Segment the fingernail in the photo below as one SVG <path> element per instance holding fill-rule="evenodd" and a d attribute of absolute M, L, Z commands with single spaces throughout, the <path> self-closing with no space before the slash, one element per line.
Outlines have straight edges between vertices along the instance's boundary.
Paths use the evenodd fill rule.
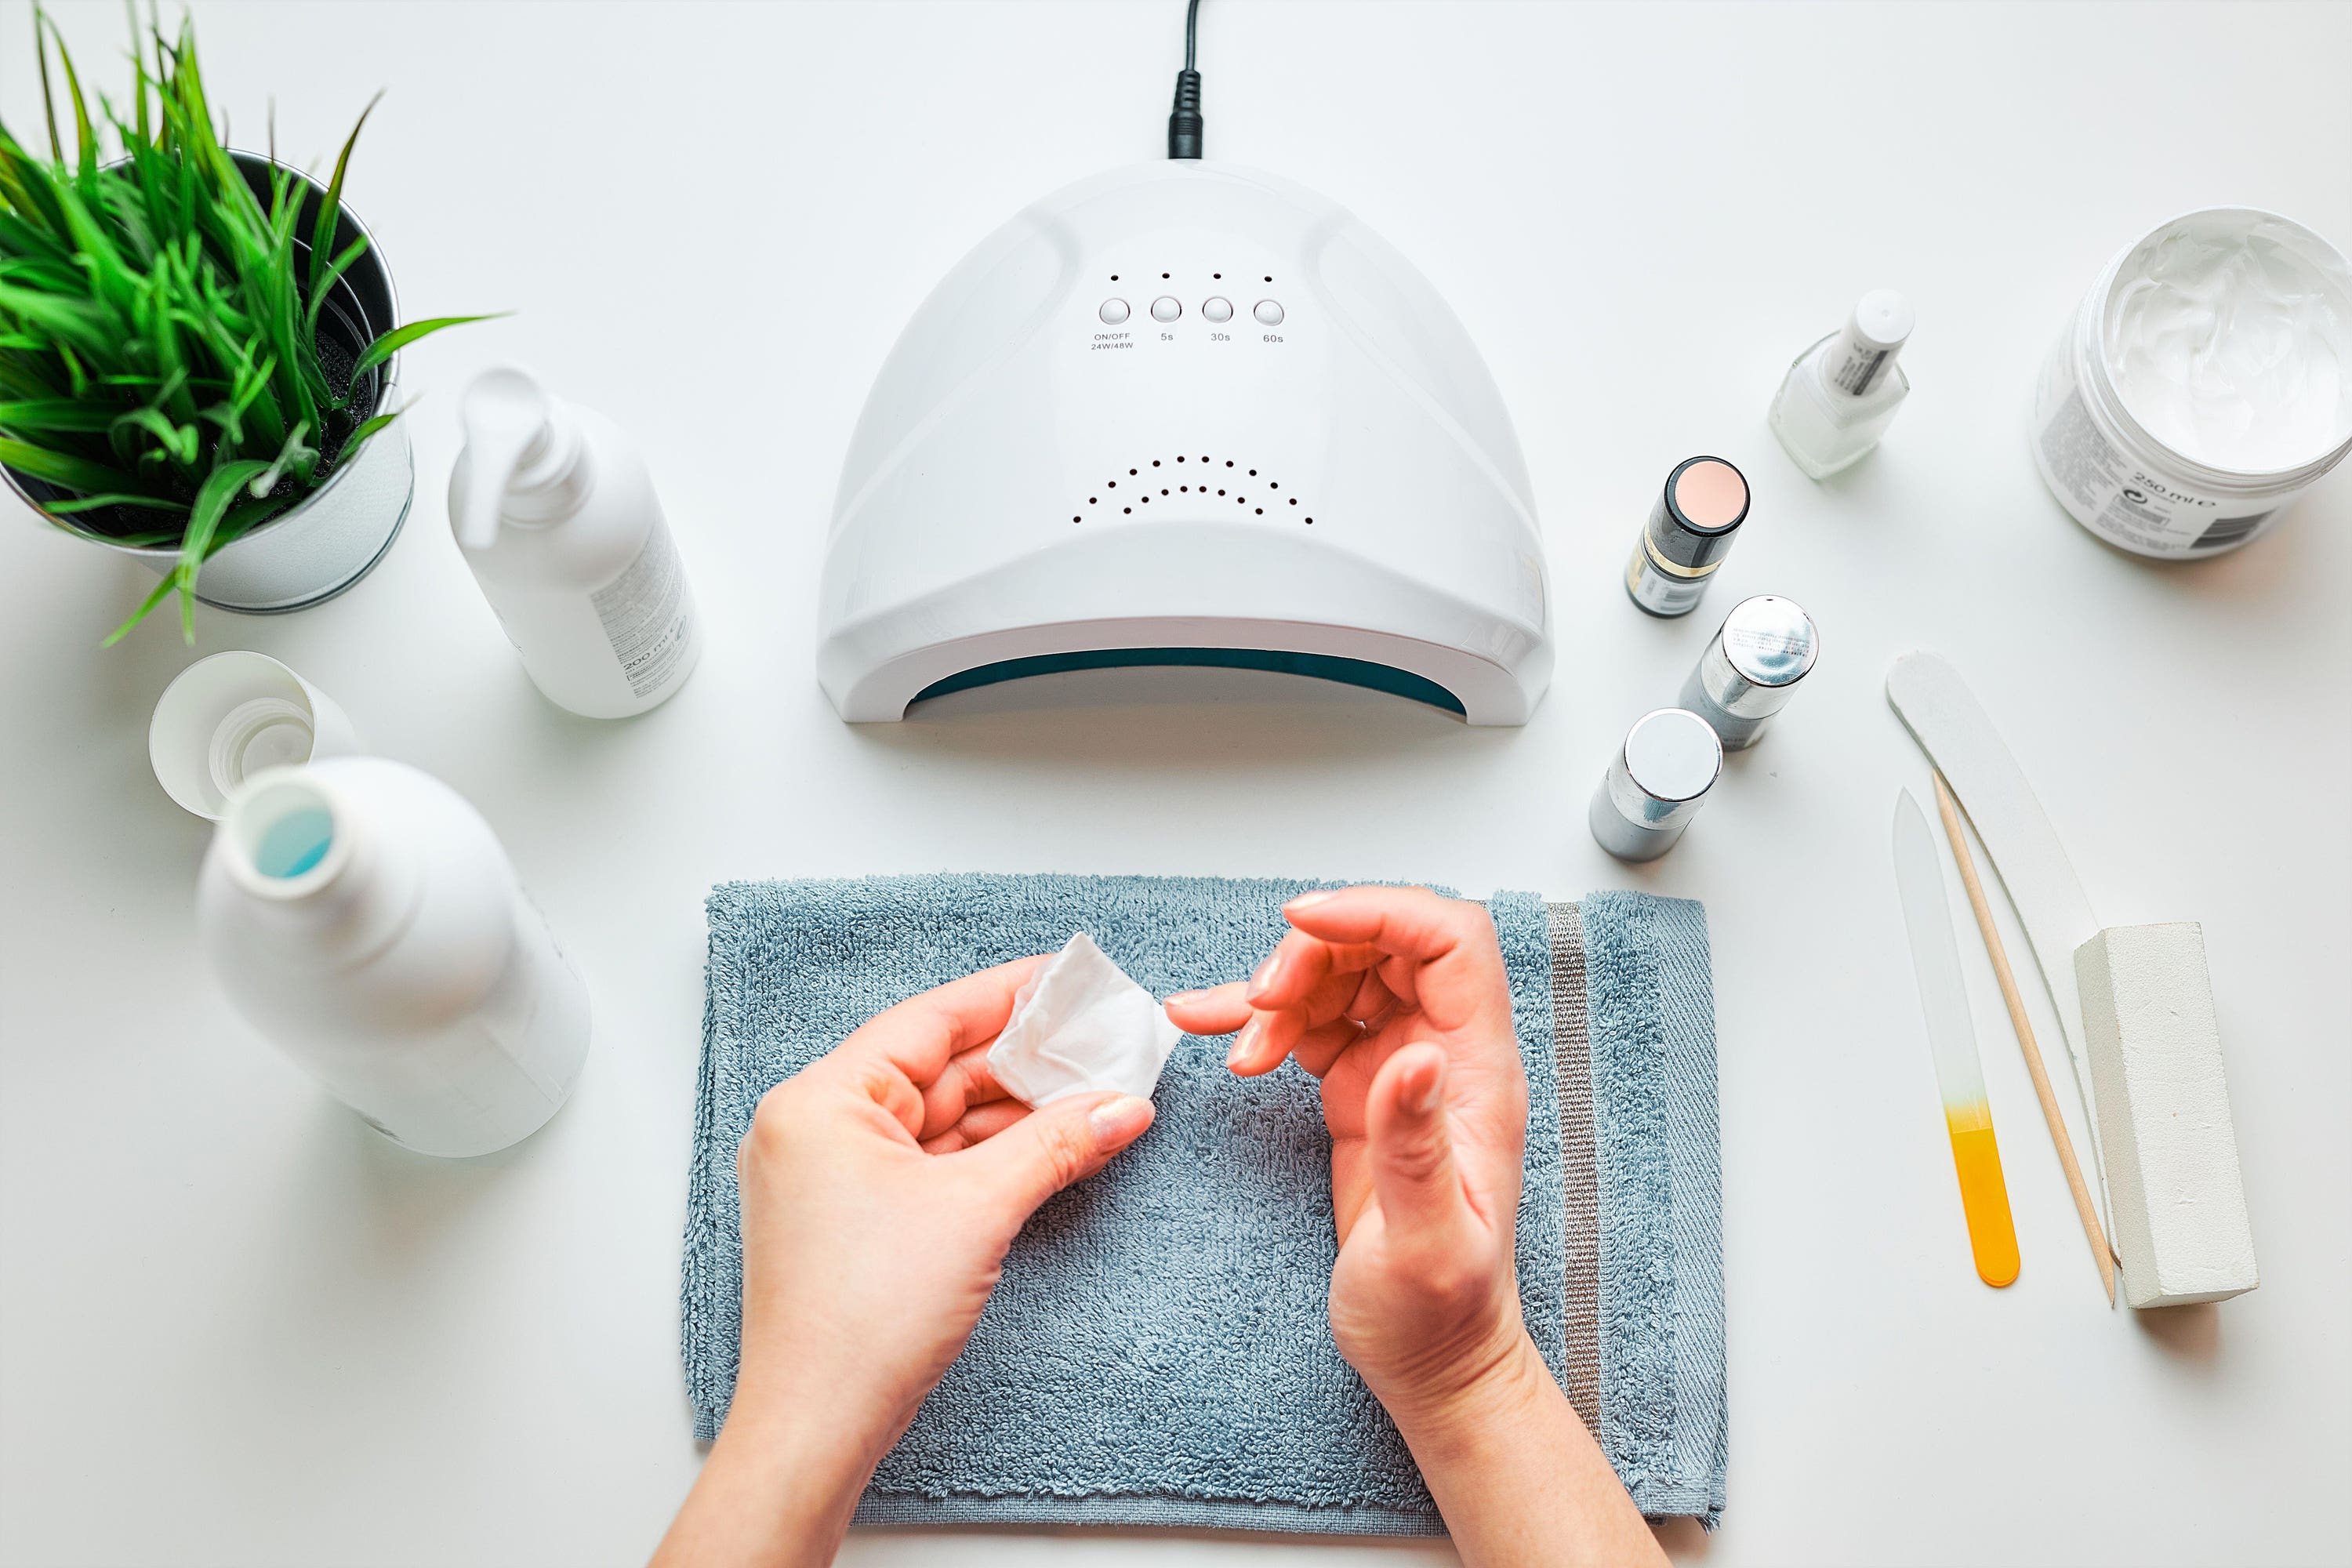
<path fill-rule="evenodd" d="M 1151 1121 L 1154 1113 L 1151 1102 L 1135 1096 L 1118 1095 L 1094 1107 L 1088 1113 L 1090 1130 L 1098 1145 L 1122 1143 L 1139 1134 Z"/>
<path fill-rule="evenodd" d="M 1409 1100 L 1411 1110 L 1419 1115 L 1428 1115 L 1436 1109 L 1441 1095 L 1443 1073 L 1441 1067 L 1433 1066 L 1420 1076 L 1421 1081 L 1410 1090 Z"/>
<path fill-rule="evenodd" d="M 1204 994 L 1200 990 L 1187 990 L 1171 994 L 1166 998 L 1162 1004 L 1163 1007 L 1174 1005 L 1190 1002 Z"/>
<path fill-rule="evenodd" d="M 1334 895 L 1328 891 L 1311 891 L 1297 896 L 1288 901 L 1283 908 L 1289 910 L 1309 908 L 1327 901 Z"/>
<path fill-rule="evenodd" d="M 1260 967 L 1252 979 L 1247 994 L 1254 1001 L 1272 989 L 1287 963 L 1287 955 L 1278 948 Z"/>
<path fill-rule="evenodd" d="M 1236 1068 L 1253 1054 L 1263 1028 L 1260 1019 L 1253 1018 L 1241 1031 L 1228 1054 L 1227 1063 L 1230 1068 Z"/>

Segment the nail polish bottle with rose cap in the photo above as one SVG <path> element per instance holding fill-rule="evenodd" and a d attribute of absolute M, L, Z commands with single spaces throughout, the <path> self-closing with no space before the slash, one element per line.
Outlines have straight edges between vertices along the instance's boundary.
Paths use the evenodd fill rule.
<path fill-rule="evenodd" d="M 1719 457 L 1699 456 L 1685 459 L 1670 471 L 1627 567 L 1624 585 L 1637 607 L 1656 617 L 1675 617 L 1689 613 L 1699 602 L 1748 511 L 1749 493 L 1746 479 L 1735 466 Z"/>

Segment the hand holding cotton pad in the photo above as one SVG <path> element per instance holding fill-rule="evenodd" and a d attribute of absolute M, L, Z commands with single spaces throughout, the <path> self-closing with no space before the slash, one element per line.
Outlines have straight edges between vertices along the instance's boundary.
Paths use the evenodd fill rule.
<path fill-rule="evenodd" d="M 1005 1091 L 1034 1108 L 1078 1093 L 1109 1089 L 1147 1099 L 1182 1030 L 1169 1020 L 1160 1003 L 1129 977 L 1082 931 L 1040 968 L 1017 993 L 1012 1016 L 987 1053 L 990 1070 Z"/>

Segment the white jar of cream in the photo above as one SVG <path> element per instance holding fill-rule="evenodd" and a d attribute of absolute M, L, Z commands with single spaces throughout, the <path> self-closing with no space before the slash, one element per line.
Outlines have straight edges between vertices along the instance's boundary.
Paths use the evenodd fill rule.
<path fill-rule="evenodd" d="M 2201 559 L 2244 543 L 2266 529 L 2294 500 L 2352 450 L 2352 268 L 2332 246 L 2297 223 L 2257 208 L 2211 208 L 2178 216 L 2124 250 L 2095 281 L 2043 367 L 2030 432 L 2034 460 L 2053 494 L 2081 525 L 2112 544 L 2144 556 Z"/>

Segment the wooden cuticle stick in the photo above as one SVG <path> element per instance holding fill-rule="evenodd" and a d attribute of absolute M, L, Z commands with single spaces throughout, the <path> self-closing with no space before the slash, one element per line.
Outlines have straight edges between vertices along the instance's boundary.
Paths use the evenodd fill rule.
<path fill-rule="evenodd" d="M 2116 1260 L 2098 1218 L 2053 1089 L 2031 1025 L 1966 841 L 1955 798 L 1940 769 L 1933 773 L 1939 814 L 1991 963 L 2017 1038 L 2110 1304 L 2115 1300 Z"/>

